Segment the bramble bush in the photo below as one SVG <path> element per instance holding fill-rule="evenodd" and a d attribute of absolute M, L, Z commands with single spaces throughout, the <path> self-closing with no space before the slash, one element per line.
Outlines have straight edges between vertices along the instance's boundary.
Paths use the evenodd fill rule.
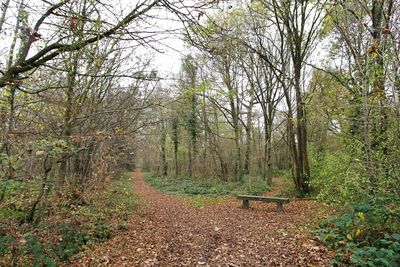
<path fill-rule="evenodd" d="M 352 208 L 335 218 L 324 221 L 316 232 L 319 239 L 329 247 L 336 249 L 336 257 L 330 262 L 334 265 L 350 264 L 354 266 L 400 266 L 400 235 L 398 232 L 400 220 L 399 206 L 389 206 L 381 204 L 375 204 L 361 203 Z"/>

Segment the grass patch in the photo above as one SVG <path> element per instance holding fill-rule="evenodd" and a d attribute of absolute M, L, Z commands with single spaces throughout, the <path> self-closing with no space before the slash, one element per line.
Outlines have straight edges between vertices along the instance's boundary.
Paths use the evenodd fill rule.
<path fill-rule="evenodd" d="M 260 195 L 269 190 L 269 188 L 266 181 L 261 178 L 245 177 L 244 182 L 228 182 L 212 179 L 205 179 L 199 180 L 184 178 L 176 178 L 166 177 L 166 178 L 150 173 L 144 173 L 144 180 L 153 187 L 161 191 L 171 194 L 186 196 L 207 196 L 211 197 L 230 196 L 241 194 L 245 194 Z M 214 200 L 206 200 L 201 198 L 193 201 L 200 203 L 209 201 L 210 203 Z"/>
<path fill-rule="evenodd" d="M 200 208 L 216 204 L 221 201 L 221 197 L 217 197 L 201 196 L 193 196 L 189 197 L 186 197 L 186 199 L 192 206 Z"/>

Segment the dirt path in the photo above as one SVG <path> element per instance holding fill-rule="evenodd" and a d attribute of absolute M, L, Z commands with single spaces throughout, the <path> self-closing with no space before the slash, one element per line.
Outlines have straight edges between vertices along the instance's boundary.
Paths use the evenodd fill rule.
<path fill-rule="evenodd" d="M 133 218 L 128 230 L 106 242 L 94 248 L 75 264 L 79 266 L 99 266 L 103 265 L 118 266 L 325 266 L 329 258 L 329 253 L 314 241 L 308 238 L 298 226 L 316 215 L 317 204 L 310 201 L 294 201 L 284 206 L 286 213 L 277 213 L 275 204 L 252 202 L 249 210 L 240 209 L 241 203 L 235 199 L 228 200 L 217 204 L 202 208 L 196 208 L 185 202 L 181 198 L 161 193 L 152 188 L 143 181 L 140 171 L 135 171 L 135 190 L 147 206 L 140 218 Z"/>

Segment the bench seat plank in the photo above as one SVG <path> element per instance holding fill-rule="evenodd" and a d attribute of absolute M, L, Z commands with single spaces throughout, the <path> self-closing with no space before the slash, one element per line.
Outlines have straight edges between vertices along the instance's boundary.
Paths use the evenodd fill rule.
<path fill-rule="evenodd" d="M 239 199 L 243 199 L 259 201 L 270 202 L 276 202 L 289 203 L 289 199 L 288 198 L 274 197 L 256 196 L 246 195 L 238 195 L 237 198 Z"/>
<path fill-rule="evenodd" d="M 249 207 L 249 202 L 250 200 L 257 201 L 268 202 L 272 202 L 277 203 L 277 211 L 279 212 L 283 212 L 283 203 L 289 203 L 289 199 L 288 198 L 272 197 L 259 196 L 245 195 L 238 195 L 237 198 L 243 200 L 243 207 L 244 209 L 248 209 Z"/>

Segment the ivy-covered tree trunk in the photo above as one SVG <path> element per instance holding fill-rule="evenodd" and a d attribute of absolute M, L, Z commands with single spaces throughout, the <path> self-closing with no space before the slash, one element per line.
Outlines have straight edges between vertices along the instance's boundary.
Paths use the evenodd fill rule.
<path fill-rule="evenodd" d="M 372 35 L 371 48 L 375 47 L 376 51 L 372 50 L 369 54 L 372 63 L 373 77 L 373 83 L 374 93 L 379 97 L 379 108 L 376 113 L 374 120 L 376 121 L 372 130 L 372 135 L 373 139 L 371 142 L 372 149 L 381 155 L 379 163 L 379 168 L 381 173 L 375 173 L 370 176 L 370 181 L 374 189 L 377 185 L 377 176 L 382 175 L 387 179 L 389 175 L 389 170 L 387 165 L 388 161 L 388 137 L 387 133 L 388 125 L 388 110 L 387 106 L 388 104 L 385 85 L 386 78 L 384 56 L 387 52 L 385 46 L 386 35 L 382 37 L 382 29 L 384 29 L 390 25 L 391 10 L 393 5 L 392 1 L 387 1 L 388 7 L 386 19 L 386 23 L 384 23 L 384 9 L 385 1 L 374 0 L 372 4 L 372 8 L 371 12 L 372 16 Z"/>
<path fill-rule="evenodd" d="M 179 173 L 178 153 L 179 145 L 179 120 L 177 116 L 175 116 L 172 120 L 172 137 L 174 152 L 174 161 L 175 177 L 178 177 Z"/>
<path fill-rule="evenodd" d="M 188 124 L 190 137 L 189 140 L 189 148 L 188 146 L 189 154 L 189 176 L 191 177 L 193 176 L 194 166 L 196 162 L 197 148 L 197 116 L 196 112 L 197 100 L 195 93 L 191 93 L 190 102 L 190 111 Z M 193 79 L 192 84 L 193 86 L 195 82 Z"/>
<path fill-rule="evenodd" d="M 75 53 L 71 53 L 70 62 L 67 63 L 69 70 L 67 75 L 67 79 L 66 98 L 64 116 L 64 122 L 62 135 L 62 139 L 67 143 L 69 143 L 69 137 L 71 136 L 73 128 L 73 123 L 74 101 L 74 94 L 76 82 L 76 75 L 78 67 L 78 57 Z M 67 152 L 63 152 L 61 156 L 56 185 L 58 195 L 63 195 L 63 191 L 66 177 L 67 176 L 68 160 L 69 156 Z"/>
<path fill-rule="evenodd" d="M 163 176 L 167 176 L 168 174 L 168 167 L 166 159 L 166 128 L 165 121 L 163 118 L 160 124 L 160 131 L 161 129 L 160 136 L 160 154 L 162 166 L 161 165 L 162 170 L 162 174 Z"/>
<path fill-rule="evenodd" d="M 194 172 L 194 167 L 196 162 L 197 150 L 197 133 L 198 129 L 197 120 L 197 98 L 196 91 L 197 69 L 196 63 L 194 58 L 190 54 L 182 60 L 182 72 L 181 85 L 184 92 L 184 96 L 187 100 L 186 117 L 186 128 L 189 136 L 188 145 L 188 168 L 189 176 L 192 177 Z"/>

